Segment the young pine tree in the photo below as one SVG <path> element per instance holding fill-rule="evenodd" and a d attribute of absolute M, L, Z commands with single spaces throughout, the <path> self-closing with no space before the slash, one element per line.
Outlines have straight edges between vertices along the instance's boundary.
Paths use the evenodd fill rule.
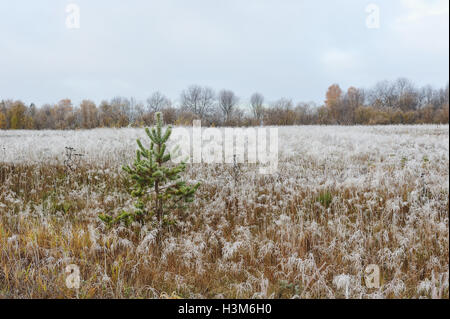
<path fill-rule="evenodd" d="M 185 208 L 185 204 L 193 201 L 195 193 L 200 184 L 198 183 L 192 186 L 181 180 L 180 173 L 185 171 L 187 165 L 183 162 L 175 166 L 167 165 L 171 158 L 171 154 L 167 151 L 166 144 L 171 135 L 172 129 L 170 125 L 163 133 L 163 122 L 161 112 L 155 114 L 156 122 L 156 126 L 151 129 L 146 128 L 145 131 L 150 140 L 150 147 L 146 149 L 139 139 L 137 141 L 138 148 L 136 152 L 136 158 L 132 166 L 124 166 L 123 170 L 127 172 L 132 182 L 131 195 L 137 199 L 135 206 L 137 210 L 133 213 L 125 213 L 114 219 L 106 215 L 99 216 L 102 220 L 109 223 L 113 223 L 123 221 L 127 223 L 134 220 L 145 222 L 156 215 L 158 226 L 170 221 L 170 212 L 174 209 L 181 208 Z"/>

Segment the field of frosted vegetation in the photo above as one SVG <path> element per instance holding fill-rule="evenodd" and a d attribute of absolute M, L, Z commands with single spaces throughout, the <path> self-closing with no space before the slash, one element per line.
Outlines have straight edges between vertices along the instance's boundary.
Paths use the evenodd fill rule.
<path fill-rule="evenodd" d="M 120 167 L 134 159 L 137 137 L 146 142 L 144 130 L 131 128 L 70 131 L 0 131 L 0 297 L 26 298 L 67 297 L 92 298 L 449 298 L 449 125 L 425 125 L 419 126 L 336 127 L 331 126 L 279 127 L 279 169 L 274 175 L 261 175 L 255 165 L 241 164 L 237 178 L 232 164 L 188 164 L 184 178 L 190 182 L 202 182 L 195 199 L 186 211 L 174 211 L 177 221 L 159 247 L 155 242 L 155 230 L 140 225 L 108 227 L 97 217 L 104 212 L 114 215 L 133 208 L 133 200 L 127 192 L 129 185 Z M 381 289 L 366 288 L 363 272 L 369 263 L 379 265 L 381 272 Z M 81 284 L 78 290 L 66 288 L 65 266 L 74 264 L 80 267 Z M 66 147 L 73 147 L 73 155 L 69 161 Z"/>

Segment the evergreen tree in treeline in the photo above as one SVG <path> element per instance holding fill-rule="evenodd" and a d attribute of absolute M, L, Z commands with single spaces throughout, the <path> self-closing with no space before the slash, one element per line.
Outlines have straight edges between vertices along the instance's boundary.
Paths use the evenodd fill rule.
<path fill-rule="evenodd" d="M 82 101 L 79 106 L 74 106 L 69 99 L 64 99 L 54 105 L 47 104 L 37 109 L 34 105 L 28 107 L 20 101 L 0 101 L 0 129 L 88 129 L 100 127 L 121 127 L 132 126 L 139 127 L 153 125 L 155 112 L 163 112 L 166 123 L 178 125 L 191 125 L 193 119 L 201 119 L 204 125 L 225 126 L 292 125 L 327 124 L 344 125 L 410 124 L 441 123 L 449 123 L 449 85 L 441 89 L 434 89 L 430 86 L 416 88 L 410 81 L 401 78 L 393 82 L 380 82 L 371 89 L 367 90 L 350 87 L 346 92 L 336 83 L 328 88 L 323 106 L 317 106 L 313 103 L 299 103 L 295 106 L 292 100 L 283 98 L 272 103 L 264 104 L 264 95 L 257 93 L 253 94 L 249 102 L 248 112 L 244 113 L 237 103 L 240 99 L 230 90 L 221 90 L 217 96 L 211 88 L 196 86 L 191 86 L 181 94 L 179 107 L 175 108 L 170 100 L 157 91 L 146 101 L 146 105 L 135 100 L 119 97 L 103 101 L 97 106 L 93 101 L 87 100 Z"/>
<path fill-rule="evenodd" d="M 101 219 L 110 224 L 121 222 L 129 223 L 135 221 L 146 223 L 151 222 L 155 216 L 159 228 L 163 225 L 172 224 L 174 220 L 171 215 L 174 210 L 186 208 L 186 204 L 192 202 L 195 194 L 200 184 L 189 185 L 181 179 L 180 173 L 184 172 L 187 165 L 183 162 L 177 165 L 171 165 L 168 163 L 172 158 L 172 154 L 168 152 L 166 144 L 170 137 L 173 129 L 170 125 L 163 133 L 163 126 L 162 113 L 158 112 L 155 115 L 155 125 L 152 129 L 146 128 L 145 131 L 151 143 L 147 149 L 138 138 L 137 142 L 138 148 L 136 152 L 136 158 L 133 164 L 122 167 L 129 176 L 132 183 L 131 190 L 132 197 L 136 198 L 135 211 L 131 213 L 129 212 L 124 212 L 116 218 L 106 215 L 100 215 Z M 173 151 L 177 153 L 177 148 Z"/>

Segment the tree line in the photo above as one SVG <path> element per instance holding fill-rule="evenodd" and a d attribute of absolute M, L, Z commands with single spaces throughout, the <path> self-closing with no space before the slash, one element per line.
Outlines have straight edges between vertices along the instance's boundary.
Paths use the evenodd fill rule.
<path fill-rule="evenodd" d="M 192 85 L 182 92 L 177 105 L 161 93 L 156 91 L 144 102 L 132 98 L 116 97 L 110 100 L 104 100 L 98 106 L 92 100 L 84 100 L 75 107 L 69 99 L 64 99 L 55 104 L 46 104 L 38 107 L 33 103 L 27 107 L 22 101 L 4 100 L 0 101 L 0 129 L 88 129 L 104 127 L 148 126 L 154 124 L 154 113 L 162 112 L 166 123 L 177 125 L 191 125 L 194 119 L 201 119 L 203 125 L 218 126 L 294 125 L 374 125 L 397 124 L 428 124 L 449 123 L 449 85 L 443 88 L 436 89 L 429 85 L 419 88 L 407 79 L 401 78 L 393 82 L 386 81 L 380 82 L 370 89 L 351 87 L 345 91 L 336 83 L 328 88 L 323 105 L 317 105 L 313 102 L 300 102 L 295 105 L 292 99 L 282 98 L 268 104 L 262 94 L 256 93 L 251 96 L 248 103 L 241 103 L 239 98 L 232 90 L 222 90 L 216 93 L 212 88 Z"/>

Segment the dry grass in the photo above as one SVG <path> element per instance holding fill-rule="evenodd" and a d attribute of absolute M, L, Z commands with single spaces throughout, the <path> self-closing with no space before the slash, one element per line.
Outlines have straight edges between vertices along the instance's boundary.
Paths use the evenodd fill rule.
<path fill-rule="evenodd" d="M 394 133 L 400 140 L 404 134 L 425 143 L 426 159 L 420 152 L 415 160 L 403 159 L 404 154 L 388 148 L 384 153 L 375 141 L 374 147 L 345 154 L 341 152 L 334 158 L 311 154 L 300 155 L 290 151 L 281 154 L 278 173 L 270 176 L 258 175 L 256 167 L 244 166 L 240 181 L 236 186 L 230 176 L 230 167 L 223 165 L 188 165 L 187 179 L 203 181 L 196 200 L 186 212 L 175 212 L 180 222 L 168 231 L 161 247 L 156 246 L 154 230 L 139 226 L 108 228 L 96 217 L 101 213 L 116 214 L 133 206 L 127 191 L 127 184 L 117 165 L 94 163 L 86 160 L 71 172 L 62 164 L 0 162 L 0 296 L 7 298 L 156 298 L 164 296 L 176 296 L 188 298 L 415 298 L 422 297 L 449 298 L 449 255 L 448 156 L 426 144 L 426 137 L 437 133 L 431 129 L 422 133 L 398 130 Z M 379 264 L 382 274 L 382 288 L 366 289 L 363 278 L 365 267 L 370 264 Z M 80 267 L 82 282 L 79 290 L 67 289 L 65 268 L 70 263 Z M 432 143 L 442 140 L 442 148 L 448 148 L 448 126 L 443 126 Z M 343 141 L 344 148 L 355 149 L 350 138 Z M 326 136 L 318 135 L 315 141 L 326 141 Z M 399 148 L 409 147 L 397 142 Z M 373 131 L 382 136 L 385 131 Z"/>

